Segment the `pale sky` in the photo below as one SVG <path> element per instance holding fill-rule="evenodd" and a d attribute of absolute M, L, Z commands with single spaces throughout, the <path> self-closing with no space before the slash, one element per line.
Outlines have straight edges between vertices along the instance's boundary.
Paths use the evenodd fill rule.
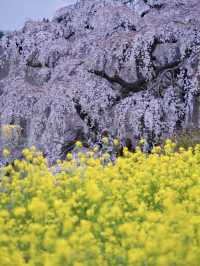
<path fill-rule="evenodd" d="M 28 19 L 40 19 L 45 17 L 51 17 L 58 8 L 71 4 L 76 2 L 76 0 L 0 0 L 0 30 L 13 30 L 18 29 L 23 26 L 23 23 Z"/>

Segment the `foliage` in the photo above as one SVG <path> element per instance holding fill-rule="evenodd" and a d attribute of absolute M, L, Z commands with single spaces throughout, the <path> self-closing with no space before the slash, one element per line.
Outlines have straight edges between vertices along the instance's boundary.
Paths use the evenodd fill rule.
<path fill-rule="evenodd" d="M 0 31 L 0 40 L 4 35 L 3 31 Z"/>
<path fill-rule="evenodd" d="M 197 128 L 189 127 L 191 128 L 183 129 L 179 132 L 177 132 L 173 138 L 172 138 L 175 143 L 177 148 L 182 147 L 186 149 L 188 149 L 190 147 L 195 147 L 199 142 L 200 144 L 200 129 L 198 128 Z"/>
<path fill-rule="evenodd" d="M 19 125 L 15 125 L 5 124 L 1 126 L 1 140 L 3 144 L 4 148 L 11 149 L 15 148 L 16 147 L 23 141 L 22 138 L 22 129 Z"/>
<path fill-rule="evenodd" d="M 199 265 L 200 257 L 200 152 L 200 144 L 185 151 L 182 147 L 178 153 L 174 151 L 175 145 L 167 140 L 164 149 L 164 154 L 158 146 L 154 148 L 152 154 L 144 154 L 138 147 L 135 153 L 131 153 L 124 147 L 123 157 L 119 157 L 114 164 L 109 159 L 109 154 L 103 154 L 100 158 L 96 155 L 96 150 L 85 153 L 79 153 L 75 160 L 72 154 L 68 154 L 66 161 L 59 161 L 54 170 L 48 167 L 46 160 L 34 147 L 23 151 L 24 160 L 17 160 L 12 164 L 1 169 L 0 196 L 0 265 L 5 266 L 34 266 L 61 266 L 65 265 L 82 266 L 130 265 L 139 266 Z M 80 142 L 76 147 L 81 147 Z"/>

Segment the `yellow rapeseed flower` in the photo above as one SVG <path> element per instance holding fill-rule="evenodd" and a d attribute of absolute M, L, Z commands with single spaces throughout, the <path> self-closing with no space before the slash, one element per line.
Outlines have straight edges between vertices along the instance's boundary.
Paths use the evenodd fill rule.
<path fill-rule="evenodd" d="M 109 142 L 109 141 L 108 137 L 103 137 L 102 140 L 103 143 L 107 145 Z"/>
<path fill-rule="evenodd" d="M 6 158 L 10 156 L 10 150 L 8 149 L 3 149 L 3 156 Z"/>
<path fill-rule="evenodd" d="M 174 145 L 170 140 L 161 148 L 156 146 L 151 154 L 144 154 L 139 146 L 133 154 L 125 147 L 123 151 L 124 156 L 120 157 L 113 163 L 105 164 L 105 160 L 111 160 L 106 153 L 101 157 L 96 153 L 79 153 L 76 160 L 70 153 L 70 158 L 63 161 L 58 161 L 54 167 L 57 171 L 52 171 L 42 154 L 34 148 L 23 150 L 24 159 L 14 161 L 14 163 L 1 168 L 0 185 L 0 265 L 11 266 L 40 265 L 49 266 L 72 265 L 77 266 L 86 265 L 109 266 L 125 265 L 129 266 L 154 265 L 162 266 L 175 265 L 199 265 L 200 257 L 199 249 L 200 237 L 200 149 L 198 145 L 193 149 L 176 151 Z"/>

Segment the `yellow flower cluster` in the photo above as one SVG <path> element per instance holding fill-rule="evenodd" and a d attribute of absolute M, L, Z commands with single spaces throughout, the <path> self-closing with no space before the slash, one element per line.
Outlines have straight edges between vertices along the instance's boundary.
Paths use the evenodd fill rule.
<path fill-rule="evenodd" d="M 71 157 L 55 166 L 60 169 L 57 173 L 48 167 L 46 160 L 33 148 L 23 152 L 25 159 L 21 161 L 17 160 L 12 164 L 1 169 L 0 186 L 0 266 L 119 266 L 168 266 L 172 265 L 181 266 L 198 266 L 200 261 L 200 144 L 193 149 L 174 151 L 174 146 L 169 140 L 163 149 L 156 147 L 150 155 L 144 154 L 138 147 L 135 153 L 131 153 L 125 148 L 123 157 L 119 157 L 115 163 L 102 164 L 100 158 L 94 158 L 93 153 L 79 154 L 79 159 L 75 160 Z"/>
<path fill-rule="evenodd" d="M 19 138 L 21 134 L 22 128 L 18 125 L 14 125 L 4 124 L 6 125 L 2 125 L 1 129 L 1 133 L 3 137 L 7 139 L 11 139 L 14 136 Z"/>

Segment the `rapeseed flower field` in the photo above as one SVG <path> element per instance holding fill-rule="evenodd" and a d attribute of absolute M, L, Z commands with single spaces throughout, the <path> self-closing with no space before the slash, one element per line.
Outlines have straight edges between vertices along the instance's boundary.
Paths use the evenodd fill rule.
<path fill-rule="evenodd" d="M 173 143 L 167 141 L 163 149 L 155 147 L 151 154 L 144 154 L 139 147 L 134 154 L 125 149 L 122 157 L 118 157 L 115 163 L 109 162 L 109 154 L 104 154 L 103 158 L 95 157 L 95 150 L 84 154 L 79 154 L 75 160 L 69 153 L 65 161 L 59 161 L 54 169 L 48 167 L 46 160 L 34 147 L 23 151 L 24 160 L 17 160 L 13 163 L 1 169 L 0 184 L 0 266 L 113 266 L 117 265 L 146 266 L 200 266 L 200 145 L 185 151 L 182 147 L 177 153 Z M 9 151 L 4 151 L 5 156 L 9 156 Z"/>

